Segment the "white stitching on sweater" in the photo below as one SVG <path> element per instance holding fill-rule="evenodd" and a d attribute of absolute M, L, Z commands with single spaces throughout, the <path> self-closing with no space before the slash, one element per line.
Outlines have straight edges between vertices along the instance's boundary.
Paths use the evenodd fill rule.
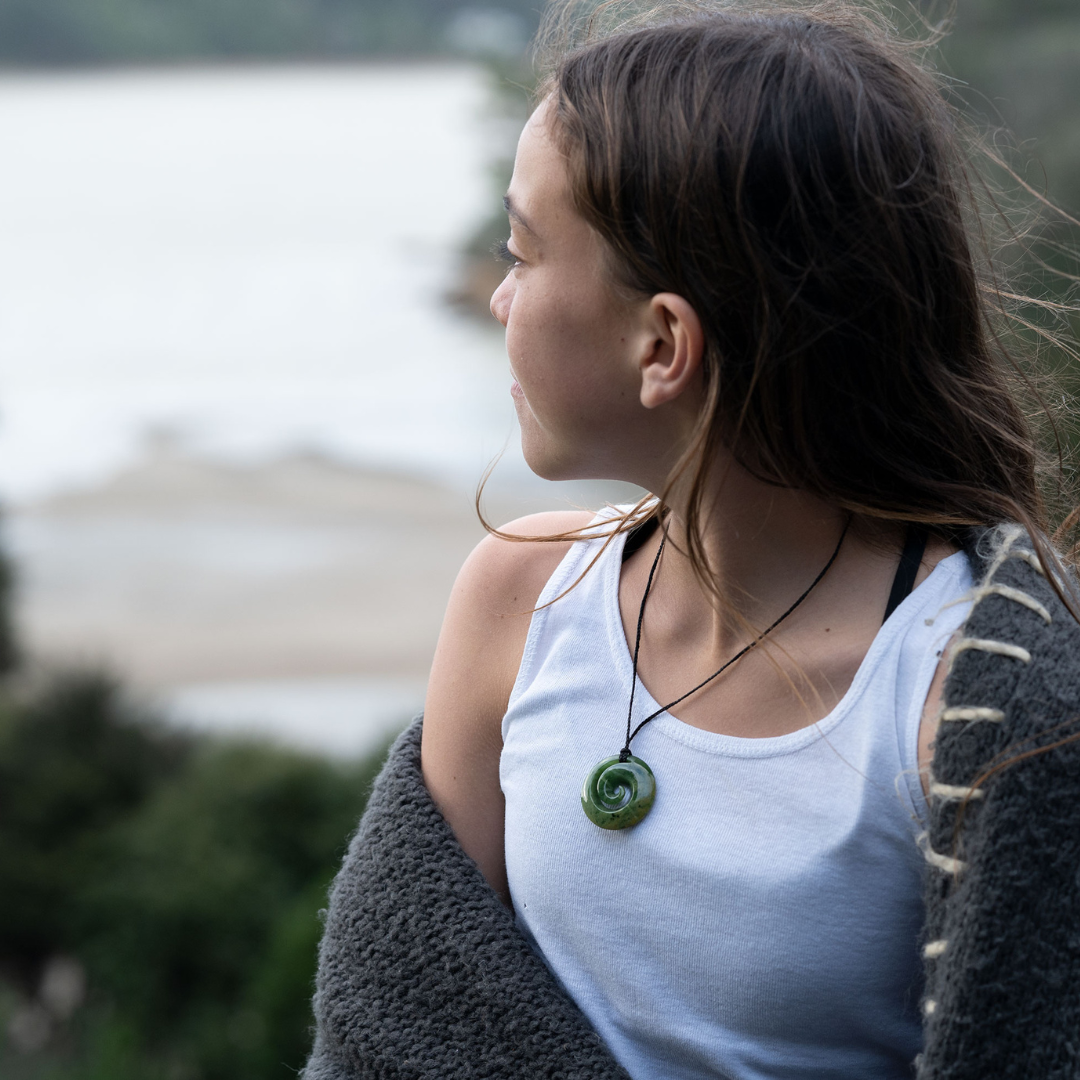
<path fill-rule="evenodd" d="M 958 655 L 967 650 L 981 651 L 1014 658 L 1026 663 L 1030 662 L 1031 656 L 1029 651 L 1018 645 L 979 638 L 963 638 L 950 647 L 949 671 L 951 671 Z"/>
<path fill-rule="evenodd" d="M 1052 618 L 1047 608 L 1029 594 L 1021 590 L 1003 584 L 991 583 L 970 590 L 953 600 L 942 605 L 941 611 L 960 604 L 970 603 L 974 606 L 990 595 L 998 595 L 1016 602 L 1040 615 L 1048 624 L 1052 624 Z"/>
<path fill-rule="evenodd" d="M 1016 558 L 1024 560 L 1035 569 L 1043 577 L 1047 576 L 1045 570 L 1038 556 L 1032 551 L 1024 549 L 1019 549 L 1009 553 L 1006 558 Z"/>
<path fill-rule="evenodd" d="M 981 788 L 951 785 L 938 782 L 931 777 L 929 788 L 929 793 L 932 797 L 936 797 L 946 800 L 979 799 L 984 797 L 985 793 Z"/>
<path fill-rule="evenodd" d="M 924 948 L 923 953 L 924 958 L 929 959 L 935 959 L 941 956 L 945 952 L 948 943 L 946 938 L 929 942 Z"/>
<path fill-rule="evenodd" d="M 963 861 L 947 856 L 942 855 L 931 848 L 927 847 L 924 851 L 924 856 L 929 864 L 935 867 L 953 875 L 957 875 L 967 866 Z"/>
<path fill-rule="evenodd" d="M 978 721 L 1001 722 L 1006 718 L 1003 711 L 992 707 L 972 706 L 955 706 L 942 709 L 939 717 L 939 721 Z"/>
<path fill-rule="evenodd" d="M 967 596 L 956 602 L 963 602 L 970 598 L 975 604 L 989 595 L 998 595 L 1018 603 L 1040 615 L 1048 625 L 1052 622 L 1051 614 L 1041 603 L 1022 590 L 1000 584 L 994 583 L 979 587 Z"/>
<path fill-rule="evenodd" d="M 1022 526 L 1015 524 L 1005 527 L 1001 527 L 996 531 L 1000 541 L 997 551 L 986 572 L 984 581 L 989 583 L 1000 568 L 1009 558 L 1017 558 L 1027 562 L 1042 576 L 1046 576 L 1044 567 L 1035 552 L 1029 549 L 1013 549 L 1013 544 L 1025 533 Z"/>
<path fill-rule="evenodd" d="M 923 831 L 918 838 L 918 843 L 926 860 L 929 864 L 950 874 L 957 875 L 966 867 L 965 863 L 958 859 L 943 855 L 935 851 L 930 847 L 928 833 Z"/>
<path fill-rule="evenodd" d="M 1023 528 L 1017 524 L 1002 526 L 997 531 L 1001 541 L 997 551 L 987 570 L 984 581 L 989 582 L 997 571 L 1012 554 L 1012 546 L 1023 533 Z"/>

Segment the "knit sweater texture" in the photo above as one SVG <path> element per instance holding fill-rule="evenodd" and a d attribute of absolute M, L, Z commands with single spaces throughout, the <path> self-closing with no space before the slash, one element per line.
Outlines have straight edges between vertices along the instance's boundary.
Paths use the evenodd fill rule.
<path fill-rule="evenodd" d="M 519 1077 L 540 1080 L 630 1080 L 517 928 L 513 917 L 460 846 L 426 790 L 420 768 L 420 719 L 395 742 L 332 889 L 320 953 L 315 1002 L 315 1045 L 303 1080 L 505 1080 Z"/>
<path fill-rule="evenodd" d="M 988 1077 L 1038 1080 L 1080 1080 L 1080 742 L 1061 742 L 1080 730 L 1080 628 L 1055 593 L 1022 531 L 1005 527 L 975 536 L 968 551 L 980 583 L 945 685 L 942 719 L 934 753 L 929 827 L 923 843 L 927 862 L 925 1048 L 917 1063 L 917 1080 L 984 1080 Z M 530 946 L 434 805 L 422 781 L 419 718 L 395 743 L 332 889 L 317 977 L 315 1043 L 304 1080 L 535 1080 L 629 1080 L 592 1028 Z"/>
<path fill-rule="evenodd" d="M 982 578 L 944 689 L 945 706 L 935 743 L 926 854 L 929 865 L 924 950 L 926 959 L 925 1046 L 918 1070 L 919 1080 L 973 1080 L 990 1077 L 1035 1080 L 1074 1080 L 1080 1076 L 1080 741 L 1061 742 L 1080 730 L 1080 629 L 1047 580 L 1028 537 L 1017 526 L 982 535 L 972 554 Z"/>

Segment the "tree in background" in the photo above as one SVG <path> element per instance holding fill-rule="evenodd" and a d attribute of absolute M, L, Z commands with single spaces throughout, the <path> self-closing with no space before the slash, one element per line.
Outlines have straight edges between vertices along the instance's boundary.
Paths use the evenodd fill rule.
<path fill-rule="evenodd" d="M 8 674 L 16 667 L 17 657 L 13 619 L 13 604 L 14 572 L 11 562 L 4 553 L 0 551 L 0 677 Z"/>
<path fill-rule="evenodd" d="M 983 139 L 1013 172 L 991 171 L 990 182 L 1001 184 L 1001 206 L 1024 239 L 1005 253 L 1014 292 L 1065 305 L 1058 312 L 1039 304 L 1021 304 L 1017 312 L 1032 323 L 1030 332 L 1021 336 L 1026 353 L 1038 352 L 1041 371 L 1053 375 L 1053 385 L 1039 385 L 1042 401 L 1056 418 L 1053 428 L 1044 424 L 1043 444 L 1051 458 L 1058 457 L 1062 467 L 1057 481 L 1049 474 L 1045 490 L 1060 517 L 1072 508 L 1080 449 L 1080 373 L 1074 352 L 1035 332 L 1036 326 L 1068 342 L 1080 340 L 1080 323 L 1075 314 L 1080 279 L 1080 151 L 1080 5 L 1074 0 L 956 0 L 951 31 L 941 45 L 944 71 L 955 79 L 957 95 L 985 134 Z M 1076 542 L 1080 530 L 1076 530 L 1061 542 Z M 1018 191 L 1017 179 L 1028 186 L 1028 192 Z"/>
<path fill-rule="evenodd" d="M 264 745 L 179 736 L 127 701 L 113 681 L 94 673 L 53 674 L 31 690 L 0 697 L 0 1075 L 11 1080 L 288 1080 L 303 1063 L 309 1048 L 310 1001 L 326 891 L 360 814 L 382 754 L 359 763 L 337 764 Z"/>
<path fill-rule="evenodd" d="M 537 23 L 536 7 L 532 0 L 500 0 L 496 4 L 470 3 L 466 0 L 0 0 L 0 63 L 19 65 L 84 64 L 249 57 L 306 59 L 380 55 L 417 56 L 455 52 L 471 38 L 486 38 L 485 47 L 521 47 Z"/>
<path fill-rule="evenodd" d="M 972 91 L 964 95 L 973 111 L 995 125 L 1003 121 L 1024 144 L 1029 160 L 1024 179 L 1075 215 L 1080 213 L 1080 5 L 1076 0 L 957 0 L 953 31 L 942 45 L 948 71 L 969 85 Z"/>
<path fill-rule="evenodd" d="M 518 55 L 537 24 L 544 0 L 0 0 L 0 65 L 20 66 L 259 58 L 413 57 L 468 53 Z M 950 71 L 984 97 L 973 104 L 984 114 L 998 111 L 1023 140 L 1036 140 L 1036 155 L 1045 163 L 1052 197 L 1073 209 L 1080 209 L 1080 63 L 1080 5 L 1074 0 L 955 0 L 953 29 L 943 48 Z M 912 0 L 933 21 L 946 9 L 945 0 Z M 1038 188 L 1043 178 L 1029 175 Z"/>
<path fill-rule="evenodd" d="M 1070 0 L 914 0 L 908 15 L 919 13 L 928 25 L 936 25 L 946 11 L 949 30 L 940 47 L 938 59 L 962 106 L 1022 177 L 1035 191 L 1080 218 L 1080 40 L 1080 1 Z M 509 180 L 514 148 L 508 145 L 494 167 L 492 210 L 465 245 L 461 278 L 448 297 L 482 318 L 488 318 L 487 301 L 503 273 L 490 254 L 496 240 L 506 238 L 507 224 L 499 200 Z M 533 75 L 523 57 L 487 58 L 502 111 L 524 122 Z M 1050 237 L 1075 253 L 1080 247 L 1080 231 L 1061 228 L 1060 221 Z M 1062 297 L 1066 279 L 1047 277 L 1032 285 L 1032 290 Z M 1039 253 L 1068 274 L 1080 271 L 1075 258 L 1044 250 Z M 896 11 L 904 13 L 904 0 L 896 0 Z M 1003 177 L 1003 188 L 1016 186 Z"/>

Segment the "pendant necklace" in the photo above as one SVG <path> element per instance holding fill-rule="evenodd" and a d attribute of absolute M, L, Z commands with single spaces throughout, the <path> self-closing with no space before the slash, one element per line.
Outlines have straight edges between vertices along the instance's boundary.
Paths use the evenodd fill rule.
<path fill-rule="evenodd" d="M 630 743 L 643 727 L 706 686 L 763 640 L 790 615 L 794 612 L 820 582 L 836 560 L 851 522 L 849 517 L 831 556 L 817 576 L 792 605 L 758 636 L 741 649 L 710 676 L 676 699 L 652 713 L 631 730 L 643 620 L 646 604 L 667 538 L 664 534 L 652 563 L 639 609 L 632 667 L 632 680 L 624 746 L 618 755 L 603 760 L 593 767 L 585 779 L 581 796 L 582 807 L 587 817 L 602 829 L 617 830 L 628 828 L 642 821 L 653 805 L 656 791 L 655 778 L 648 764 L 631 753 Z"/>

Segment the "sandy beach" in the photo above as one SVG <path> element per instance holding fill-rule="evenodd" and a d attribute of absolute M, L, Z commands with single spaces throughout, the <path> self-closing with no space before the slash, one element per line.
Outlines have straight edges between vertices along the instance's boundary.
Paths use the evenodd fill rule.
<path fill-rule="evenodd" d="M 144 688 L 215 679 L 302 677 L 354 674 L 422 677 L 426 671 L 453 575 L 483 532 L 465 498 L 417 478 L 363 472 L 317 456 L 293 456 L 262 466 L 244 467 L 188 458 L 162 449 L 95 490 L 55 497 L 17 511 L 11 524 L 20 571 L 19 612 L 22 640 L 35 657 L 107 665 Z"/>

